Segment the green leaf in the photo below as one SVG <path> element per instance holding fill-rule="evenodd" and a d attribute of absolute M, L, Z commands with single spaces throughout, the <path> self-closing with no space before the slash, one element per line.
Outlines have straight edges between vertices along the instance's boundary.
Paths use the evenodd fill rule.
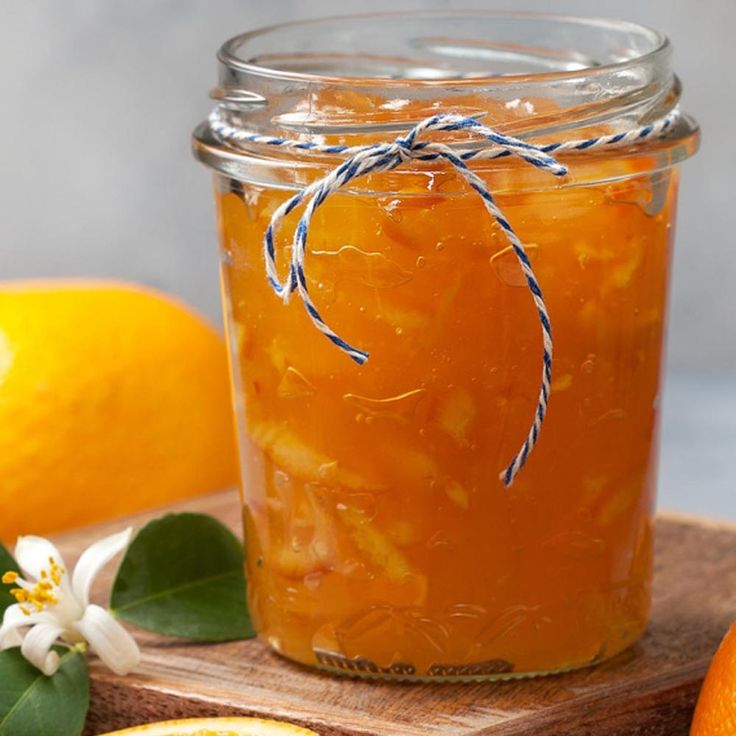
<path fill-rule="evenodd" d="M 148 524 L 140 531 L 130 545 L 120 566 L 111 595 L 111 609 L 117 617 L 136 625 L 162 634 L 204 641 L 222 641 L 249 638 L 254 634 L 246 606 L 246 584 L 243 567 L 243 548 L 238 539 L 216 519 L 202 514 L 182 513 L 167 515 Z"/>
<path fill-rule="evenodd" d="M 89 680 L 85 660 L 77 651 L 55 648 L 61 658 L 60 669 L 51 677 L 47 677 L 28 662 L 21 654 L 18 647 L 0 652 L 0 736 L 79 736 L 82 732 L 89 703 Z"/>
<path fill-rule="evenodd" d="M 12 571 L 18 571 L 17 564 L 11 555 L 4 546 L 0 542 L 0 579 L 5 572 Z M 9 585 L 3 585 L 0 581 L 0 623 L 2 620 L 2 615 L 7 607 L 16 602 L 14 598 L 10 595 L 9 590 L 15 586 Z"/>

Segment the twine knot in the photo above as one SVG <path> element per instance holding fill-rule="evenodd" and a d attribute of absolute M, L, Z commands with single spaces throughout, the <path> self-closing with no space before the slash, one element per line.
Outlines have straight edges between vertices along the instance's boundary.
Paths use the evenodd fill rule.
<path fill-rule="evenodd" d="M 407 136 L 405 137 L 396 137 L 394 144 L 399 156 L 404 161 L 413 158 L 414 151 L 413 150 L 413 140 Z"/>

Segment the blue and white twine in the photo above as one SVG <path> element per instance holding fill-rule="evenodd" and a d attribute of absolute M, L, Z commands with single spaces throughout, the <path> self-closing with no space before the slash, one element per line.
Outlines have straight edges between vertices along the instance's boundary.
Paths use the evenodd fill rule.
<path fill-rule="evenodd" d="M 449 163 L 481 198 L 487 211 L 502 229 L 518 260 L 537 311 L 541 328 L 543 351 L 541 386 L 531 428 L 519 451 L 500 476 L 506 487 L 511 486 L 536 444 L 547 412 L 551 381 L 553 344 L 550 320 L 539 283 L 520 239 L 498 206 L 485 183 L 466 163 L 472 159 L 492 159 L 513 156 L 558 178 L 567 175 L 569 169 L 549 154 L 565 152 L 584 152 L 603 147 L 621 147 L 666 134 L 679 116 L 677 108 L 655 122 L 623 132 L 585 139 L 535 145 L 498 132 L 484 125 L 474 118 L 451 114 L 434 115 L 420 122 L 406 134 L 390 142 L 358 146 L 328 145 L 257 134 L 229 123 L 221 106 L 216 106 L 209 118 L 210 129 L 218 140 L 232 146 L 258 144 L 344 156 L 345 160 L 322 178 L 305 187 L 276 209 L 267 228 L 264 239 L 264 254 L 267 279 L 277 295 L 286 303 L 292 292 L 297 291 L 314 326 L 334 344 L 361 366 L 370 355 L 348 343 L 324 322 L 308 291 L 304 263 L 310 222 L 316 210 L 332 194 L 361 176 L 392 170 L 409 161 L 433 161 L 441 159 Z M 306 201 L 293 237 L 291 265 L 287 276 L 282 282 L 278 276 L 274 238 L 286 216 Z M 435 141 L 422 139 L 422 134 L 433 132 L 466 131 L 487 141 L 488 146 L 465 149 Z"/>

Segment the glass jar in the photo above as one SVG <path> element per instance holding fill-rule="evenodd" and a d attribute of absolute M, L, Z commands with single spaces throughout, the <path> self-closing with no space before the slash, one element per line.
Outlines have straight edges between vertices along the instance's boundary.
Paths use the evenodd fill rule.
<path fill-rule="evenodd" d="M 370 361 L 358 366 L 319 333 L 297 297 L 286 304 L 276 297 L 264 273 L 263 238 L 278 205 L 346 160 L 336 154 L 280 147 L 260 140 L 225 143 L 206 122 L 195 131 L 194 154 L 214 170 L 224 302 L 240 448 L 250 610 L 261 638 L 290 659 L 332 671 L 402 679 L 485 679 L 556 672 L 599 662 L 630 646 L 646 627 L 650 602 L 659 402 L 664 326 L 679 163 L 697 147 L 697 126 L 682 114 L 667 134 L 632 145 L 558 156 L 571 170 L 562 180 L 512 157 L 472 161 L 471 168 L 484 182 L 524 243 L 550 312 L 555 350 L 547 419 L 526 465 L 508 489 L 499 475 L 526 437 L 536 406 L 542 348 L 538 314 L 507 236 L 454 168 L 441 161 L 406 161 L 394 170 L 361 177 L 326 199 L 311 221 L 305 267 L 308 288 L 325 321 L 342 336 L 370 351 Z M 392 14 L 317 20 L 273 27 L 231 39 L 220 49 L 220 83 L 213 94 L 231 125 L 251 133 L 308 143 L 354 145 L 391 141 L 428 116 L 454 112 L 530 142 L 578 140 L 628 130 L 662 118 L 676 107 L 680 92 L 667 39 L 652 30 L 621 22 L 532 15 L 473 12 Z M 297 213 L 288 217 L 275 245 L 286 274 Z M 471 144 L 466 132 L 443 135 L 449 145 Z"/>

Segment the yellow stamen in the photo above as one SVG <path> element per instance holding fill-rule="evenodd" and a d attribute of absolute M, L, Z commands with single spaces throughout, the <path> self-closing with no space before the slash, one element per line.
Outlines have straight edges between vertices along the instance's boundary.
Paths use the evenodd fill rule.
<path fill-rule="evenodd" d="M 17 572 L 13 571 L 8 571 L 3 574 L 2 579 L 2 583 L 6 585 L 10 584 L 14 584 L 17 580 L 19 576 Z"/>
<path fill-rule="evenodd" d="M 31 606 L 39 613 L 45 608 L 58 604 L 58 598 L 55 594 L 55 590 L 60 586 L 62 576 L 66 570 L 50 557 L 49 562 L 49 570 L 42 570 L 38 582 L 31 588 L 25 582 L 26 588 L 19 587 L 11 589 L 10 593 L 20 605 L 21 611 L 26 615 L 31 616 Z M 2 578 L 3 583 L 15 583 L 20 579 L 18 573 L 8 572 Z"/>
<path fill-rule="evenodd" d="M 60 585 L 62 575 L 66 570 L 61 566 L 51 557 L 49 557 L 50 571 L 50 575 L 51 579 L 56 586 Z"/>

